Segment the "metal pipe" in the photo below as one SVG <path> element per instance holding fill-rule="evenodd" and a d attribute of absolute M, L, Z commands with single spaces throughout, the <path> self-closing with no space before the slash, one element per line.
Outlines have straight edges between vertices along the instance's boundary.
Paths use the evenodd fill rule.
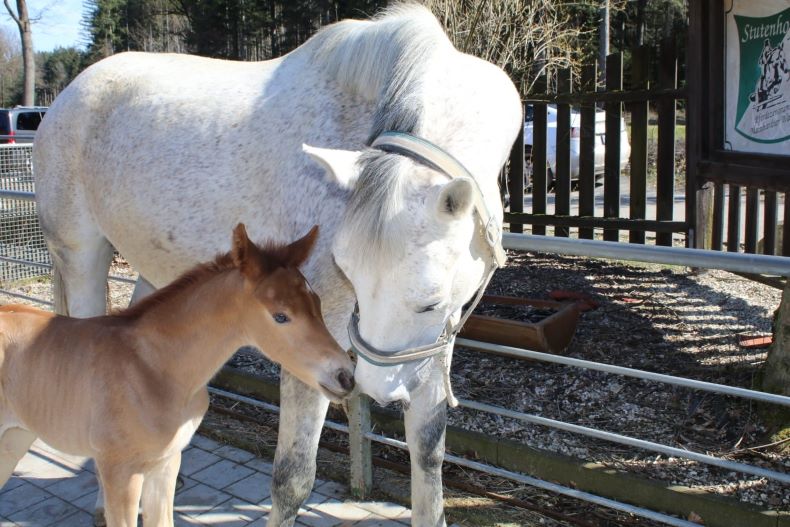
<path fill-rule="evenodd" d="M 210 386 L 206 387 L 210 393 L 257 407 L 278 414 L 280 413 L 280 407 L 276 405 L 238 394 L 220 389 Z M 349 430 L 348 426 L 328 420 L 324 420 L 324 427 L 347 434 Z"/>
<path fill-rule="evenodd" d="M 52 269 L 52 265 L 47 263 L 36 262 L 4 256 L 0 255 L 0 261 L 19 265 L 23 265 L 33 267 L 50 270 Z"/>
<path fill-rule="evenodd" d="M 510 233 L 503 233 L 503 246 L 508 249 L 623 260 L 725 270 L 735 272 L 790 276 L 790 257 L 725 252 L 708 250 L 624 243 L 605 241 Z"/>
<path fill-rule="evenodd" d="M 5 295 L 23 299 L 34 302 L 51 307 L 55 304 L 52 302 L 15 292 L 4 290 L 0 290 L 0 294 L 4 294 Z"/>
<path fill-rule="evenodd" d="M 5 199 L 35 202 L 35 193 L 33 192 L 22 191 L 6 190 L 0 190 L 0 199 Z"/>
<path fill-rule="evenodd" d="M 20 265 L 24 265 L 43 269 L 52 270 L 53 266 L 50 264 L 19 259 L 0 255 L 0 261 Z M 107 279 L 133 285 L 136 284 L 136 279 L 129 278 L 115 275 L 109 275 Z"/>
<path fill-rule="evenodd" d="M 568 423 L 534 415 L 514 411 L 483 403 L 467 400 L 459 400 L 459 406 L 476 410 L 566 431 L 647 450 L 658 452 L 668 455 L 684 458 L 729 470 L 750 474 L 790 484 L 790 475 L 777 471 L 765 469 L 748 464 L 740 463 L 661 444 L 578 425 Z"/>
<path fill-rule="evenodd" d="M 699 524 L 680 519 L 675 517 L 620 502 L 589 493 L 581 491 L 489 465 L 473 461 L 446 453 L 445 460 L 456 465 L 463 466 L 479 471 L 560 494 L 649 519 L 677 527 L 699 527 Z M 209 391 L 215 394 L 278 413 L 280 408 L 268 403 L 215 388 L 209 386 Z M 371 432 L 365 432 L 365 438 L 393 447 L 408 451 L 408 445 L 404 442 Z M 329 421 L 325 421 L 325 427 L 347 433 L 347 426 Z"/>
<path fill-rule="evenodd" d="M 790 406 L 790 397 L 786 396 L 690 379 L 612 365 L 568 357 L 560 356 L 513 347 L 461 338 L 456 338 L 456 344 L 464 347 L 489 351 L 520 358 L 530 359 L 588 369 L 681 386 L 694 389 L 718 393 L 786 406 Z"/>

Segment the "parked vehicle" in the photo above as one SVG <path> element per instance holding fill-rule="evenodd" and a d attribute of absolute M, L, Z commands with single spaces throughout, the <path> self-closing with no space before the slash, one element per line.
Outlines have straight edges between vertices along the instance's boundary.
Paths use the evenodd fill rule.
<path fill-rule="evenodd" d="M 0 109 L 0 144 L 32 143 L 37 129 L 48 108 L 46 107 L 30 107 L 18 106 L 11 109 Z"/>
<path fill-rule="evenodd" d="M 557 149 L 557 107 L 553 105 L 547 105 L 547 182 L 550 188 L 553 187 L 556 171 Z M 572 183 L 578 182 L 580 167 L 580 137 L 581 115 L 578 110 L 571 109 L 570 138 L 570 171 Z M 603 177 L 604 171 L 606 136 L 605 131 L 606 113 L 602 110 L 596 110 L 595 129 L 595 143 L 594 170 L 596 182 Z M 527 105 L 524 128 L 525 157 L 527 164 L 526 174 L 531 178 L 531 157 L 533 141 L 534 109 L 532 105 Z M 625 120 L 621 117 L 620 124 L 620 167 L 622 170 L 629 161 L 631 150 Z"/>

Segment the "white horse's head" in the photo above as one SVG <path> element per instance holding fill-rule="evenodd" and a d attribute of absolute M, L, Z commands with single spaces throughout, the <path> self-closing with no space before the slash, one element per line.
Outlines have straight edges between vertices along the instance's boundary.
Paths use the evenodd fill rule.
<path fill-rule="evenodd" d="M 359 308 L 359 334 L 369 346 L 384 352 L 394 352 L 435 343 L 449 322 L 454 325 L 460 317 L 461 308 L 476 292 L 491 270 L 492 252 L 481 233 L 480 225 L 474 210 L 478 185 L 466 178 L 452 179 L 440 172 L 401 154 L 372 149 L 362 152 L 322 149 L 305 146 L 305 152 L 322 165 L 329 176 L 352 192 L 344 220 L 334 240 L 333 255 L 336 263 L 353 285 Z M 409 401 L 409 393 L 436 371 L 431 362 L 439 358 L 428 358 L 394 365 L 379 365 L 366 360 L 358 360 L 355 377 L 361 390 L 381 403 L 398 400 Z M 493 220 L 501 226 L 501 208 L 497 202 L 498 212 Z"/>

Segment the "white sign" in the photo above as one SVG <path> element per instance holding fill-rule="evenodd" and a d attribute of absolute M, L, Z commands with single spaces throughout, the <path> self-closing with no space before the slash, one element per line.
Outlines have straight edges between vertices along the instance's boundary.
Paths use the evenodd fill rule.
<path fill-rule="evenodd" d="M 737 151 L 790 155 L 790 0 L 731 0 L 730 9 L 726 11 L 725 112 L 725 148 Z"/>

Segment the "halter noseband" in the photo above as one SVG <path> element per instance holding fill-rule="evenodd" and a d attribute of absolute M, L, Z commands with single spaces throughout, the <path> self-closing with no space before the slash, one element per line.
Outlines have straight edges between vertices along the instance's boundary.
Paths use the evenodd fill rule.
<path fill-rule="evenodd" d="M 453 326 L 449 319 L 442 334 L 436 343 L 397 351 L 387 351 L 379 350 L 367 343 L 360 334 L 358 304 L 356 305 L 348 326 L 348 331 L 352 349 L 359 358 L 378 366 L 391 366 L 436 357 L 440 359 L 448 404 L 453 408 L 459 403 L 453 394 L 449 374 L 450 369 L 449 352 L 459 331 L 479 302 L 495 270 L 504 265 L 506 256 L 501 244 L 502 232 L 501 227 L 486 205 L 479 185 L 466 168 L 450 154 L 431 142 L 409 134 L 397 132 L 384 132 L 371 144 L 373 148 L 406 156 L 453 179 L 463 178 L 469 181 L 473 190 L 473 207 L 480 221 L 479 230 L 486 242 L 491 254 L 486 273 L 478 286 L 476 295 L 463 314 L 458 323 Z"/>

